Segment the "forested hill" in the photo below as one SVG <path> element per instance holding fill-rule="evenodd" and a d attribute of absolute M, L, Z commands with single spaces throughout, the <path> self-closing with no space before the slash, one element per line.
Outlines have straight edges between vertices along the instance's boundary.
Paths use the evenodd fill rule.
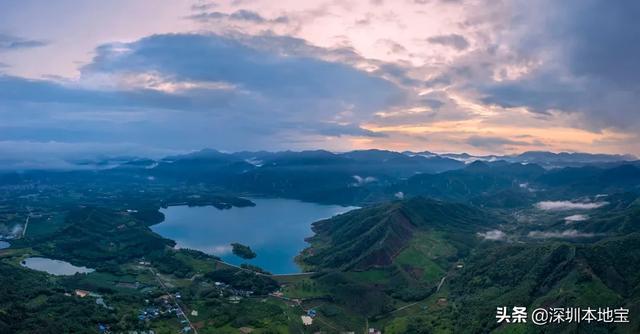
<path fill-rule="evenodd" d="M 391 264 L 395 258 L 407 245 L 417 232 L 436 232 L 461 253 L 466 252 L 473 243 L 477 232 L 486 230 L 499 223 L 500 219 L 480 209 L 457 203 L 450 203 L 419 197 L 406 200 L 400 200 L 349 212 L 331 219 L 316 222 L 312 228 L 317 234 L 310 240 L 312 247 L 303 258 L 305 264 L 320 268 L 365 269 L 372 266 L 383 266 Z"/>
<path fill-rule="evenodd" d="M 630 310 L 630 314 L 638 314 L 640 310 L 640 297 L 637 290 L 640 285 L 640 235 L 636 233 L 627 236 L 610 238 L 594 244 L 575 244 L 563 242 L 551 242 L 539 244 L 499 244 L 480 249 L 467 260 L 465 268 L 454 273 L 450 278 L 450 297 L 457 301 L 459 314 L 466 315 L 457 319 L 456 327 L 464 332 L 473 333 L 487 332 L 493 330 L 500 332 L 500 325 L 491 319 L 497 307 L 508 305 L 523 305 L 531 309 L 539 307 L 575 307 L 588 308 L 623 307 Z M 564 323 L 548 328 L 550 333 L 636 333 L 640 323 L 640 318 L 631 316 L 629 325 Z M 520 326 L 519 333 L 541 333 L 540 329 L 533 326 Z"/>
<path fill-rule="evenodd" d="M 375 319 L 388 319 L 393 309 L 381 306 L 399 300 L 409 303 L 418 300 L 429 308 L 427 312 L 418 312 L 390 321 L 394 333 L 430 333 L 434 332 L 469 333 L 507 332 L 538 333 L 540 328 L 529 324 L 503 327 L 495 321 L 496 308 L 503 306 L 522 306 L 530 309 L 560 307 L 624 307 L 634 314 L 640 312 L 638 289 L 640 285 L 640 243 L 637 195 L 627 193 L 607 196 L 607 206 L 591 211 L 588 218 L 578 224 L 557 219 L 569 213 L 547 212 L 535 208 L 520 214 L 530 215 L 533 220 L 517 222 L 496 211 L 419 197 L 368 207 L 315 223 L 313 228 L 317 235 L 309 239 L 312 245 L 301 257 L 301 262 L 319 272 L 317 279 L 339 303 Z M 603 323 L 589 324 L 566 323 L 548 328 L 550 333 L 635 333 L 640 324 L 638 318 L 623 326 Z M 573 236 L 554 232 L 573 229 Z"/>

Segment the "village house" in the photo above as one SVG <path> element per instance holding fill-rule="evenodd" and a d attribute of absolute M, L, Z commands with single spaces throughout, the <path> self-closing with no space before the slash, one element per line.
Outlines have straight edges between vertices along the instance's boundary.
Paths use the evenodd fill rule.
<path fill-rule="evenodd" d="M 82 298 L 83 298 L 89 295 L 90 293 L 89 291 L 76 289 L 74 292 L 75 294 L 76 295 Z"/>
<path fill-rule="evenodd" d="M 305 326 L 309 326 L 312 325 L 314 319 L 309 316 L 304 315 L 302 316 L 301 317 L 302 322 Z"/>

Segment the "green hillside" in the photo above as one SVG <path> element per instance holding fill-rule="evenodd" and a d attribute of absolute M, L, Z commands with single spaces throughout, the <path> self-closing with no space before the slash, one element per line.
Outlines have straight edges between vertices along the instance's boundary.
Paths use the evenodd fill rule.
<path fill-rule="evenodd" d="M 476 240 L 474 233 L 488 229 L 499 223 L 498 218 L 478 209 L 461 204 L 443 202 L 425 198 L 418 197 L 408 200 L 391 202 L 354 211 L 326 220 L 315 223 L 313 228 L 317 235 L 309 240 L 313 246 L 301 257 L 304 264 L 316 268 L 365 269 L 377 266 L 386 266 L 392 264 L 397 256 L 419 235 L 430 232 L 434 239 L 457 250 L 452 257 L 463 257 Z"/>
<path fill-rule="evenodd" d="M 594 213 L 593 221 L 580 228 L 591 229 L 599 222 L 603 224 L 598 242 L 590 243 L 562 241 L 558 239 L 528 239 L 525 234 L 511 241 L 485 240 L 477 233 L 514 224 L 488 211 L 460 204 L 448 203 L 419 197 L 357 210 L 314 224 L 316 235 L 310 239 L 312 246 L 300 257 L 303 263 L 320 272 L 315 278 L 333 302 L 366 317 L 390 333 L 537 333 L 541 332 L 634 333 L 640 328 L 637 318 L 629 324 L 568 324 L 539 327 L 534 325 L 498 324 L 495 318 L 497 307 L 524 306 L 531 310 L 538 307 L 626 307 L 632 313 L 640 311 L 640 234 L 625 234 L 638 226 L 638 207 L 631 195 L 611 197 L 610 209 Z M 554 220 L 554 215 L 538 217 Z"/>

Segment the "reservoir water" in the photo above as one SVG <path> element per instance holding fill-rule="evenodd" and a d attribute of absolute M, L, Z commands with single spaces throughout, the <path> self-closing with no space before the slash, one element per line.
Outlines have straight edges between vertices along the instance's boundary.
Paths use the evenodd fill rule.
<path fill-rule="evenodd" d="M 165 216 L 165 221 L 150 228 L 164 237 L 177 241 L 177 247 L 194 249 L 219 256 L 225 261 L 237 265 L 247 263 L 259 266 L 268 271 L 277 274 L 301 272 L 299 268 L 293 260 L 308 244 L 303 240 L 313 235 L 310 224 L 356 208 L 310 203 L 287 199 L 250 199 L 257 205 L 253 207 L 235 208 L 220 210 L 212 206 L 193 207 L 183 206 L 174 206 L 160 210 Z M 230 243 L 237 242 L 251 247 L 258 256 L 251 260 L 242 259 L 232 253 Z"/>
<path fill-rule="evenodd" d="M 67 262 L 59 260 L 55 260 L 46 258 L 38 257 L 30 257 L 23 260 L 22 265 L 26 267 L 34 270 L 43 271 L 53 275 L 73 275 L 77 273 L 90 273 L 94 271 L 94 269 L 83 267 L 75 266 Z"/>

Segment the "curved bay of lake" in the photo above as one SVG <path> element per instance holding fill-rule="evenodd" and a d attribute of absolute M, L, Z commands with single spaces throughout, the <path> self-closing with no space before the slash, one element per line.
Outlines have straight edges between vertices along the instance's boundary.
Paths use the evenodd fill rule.
<path fill-rule="evenodd" d="M 152 231 L 177 242 L 177 247 L 194 249 L 219 256 L 226 262 L 237 265 L 244 263 L 255 265 L 276 274 L 301 272 L 294 259 L 308 244 L 303 240 L 313 235 L 311 228 L 313 222 L 355 209 L 355 207 L 348 207 L 310 203 L 288 199 L 251 199 L 257 206 L 222 210 L 209 206 L 194 207 L 184 206 L 172 206 L 160 211 L 166 216 L 164 221 L 151 227 Z M 251 247 L 258 256 L 251 260 L 242 259 L 232 253 L 230 243 L 237 242 Z"/>

